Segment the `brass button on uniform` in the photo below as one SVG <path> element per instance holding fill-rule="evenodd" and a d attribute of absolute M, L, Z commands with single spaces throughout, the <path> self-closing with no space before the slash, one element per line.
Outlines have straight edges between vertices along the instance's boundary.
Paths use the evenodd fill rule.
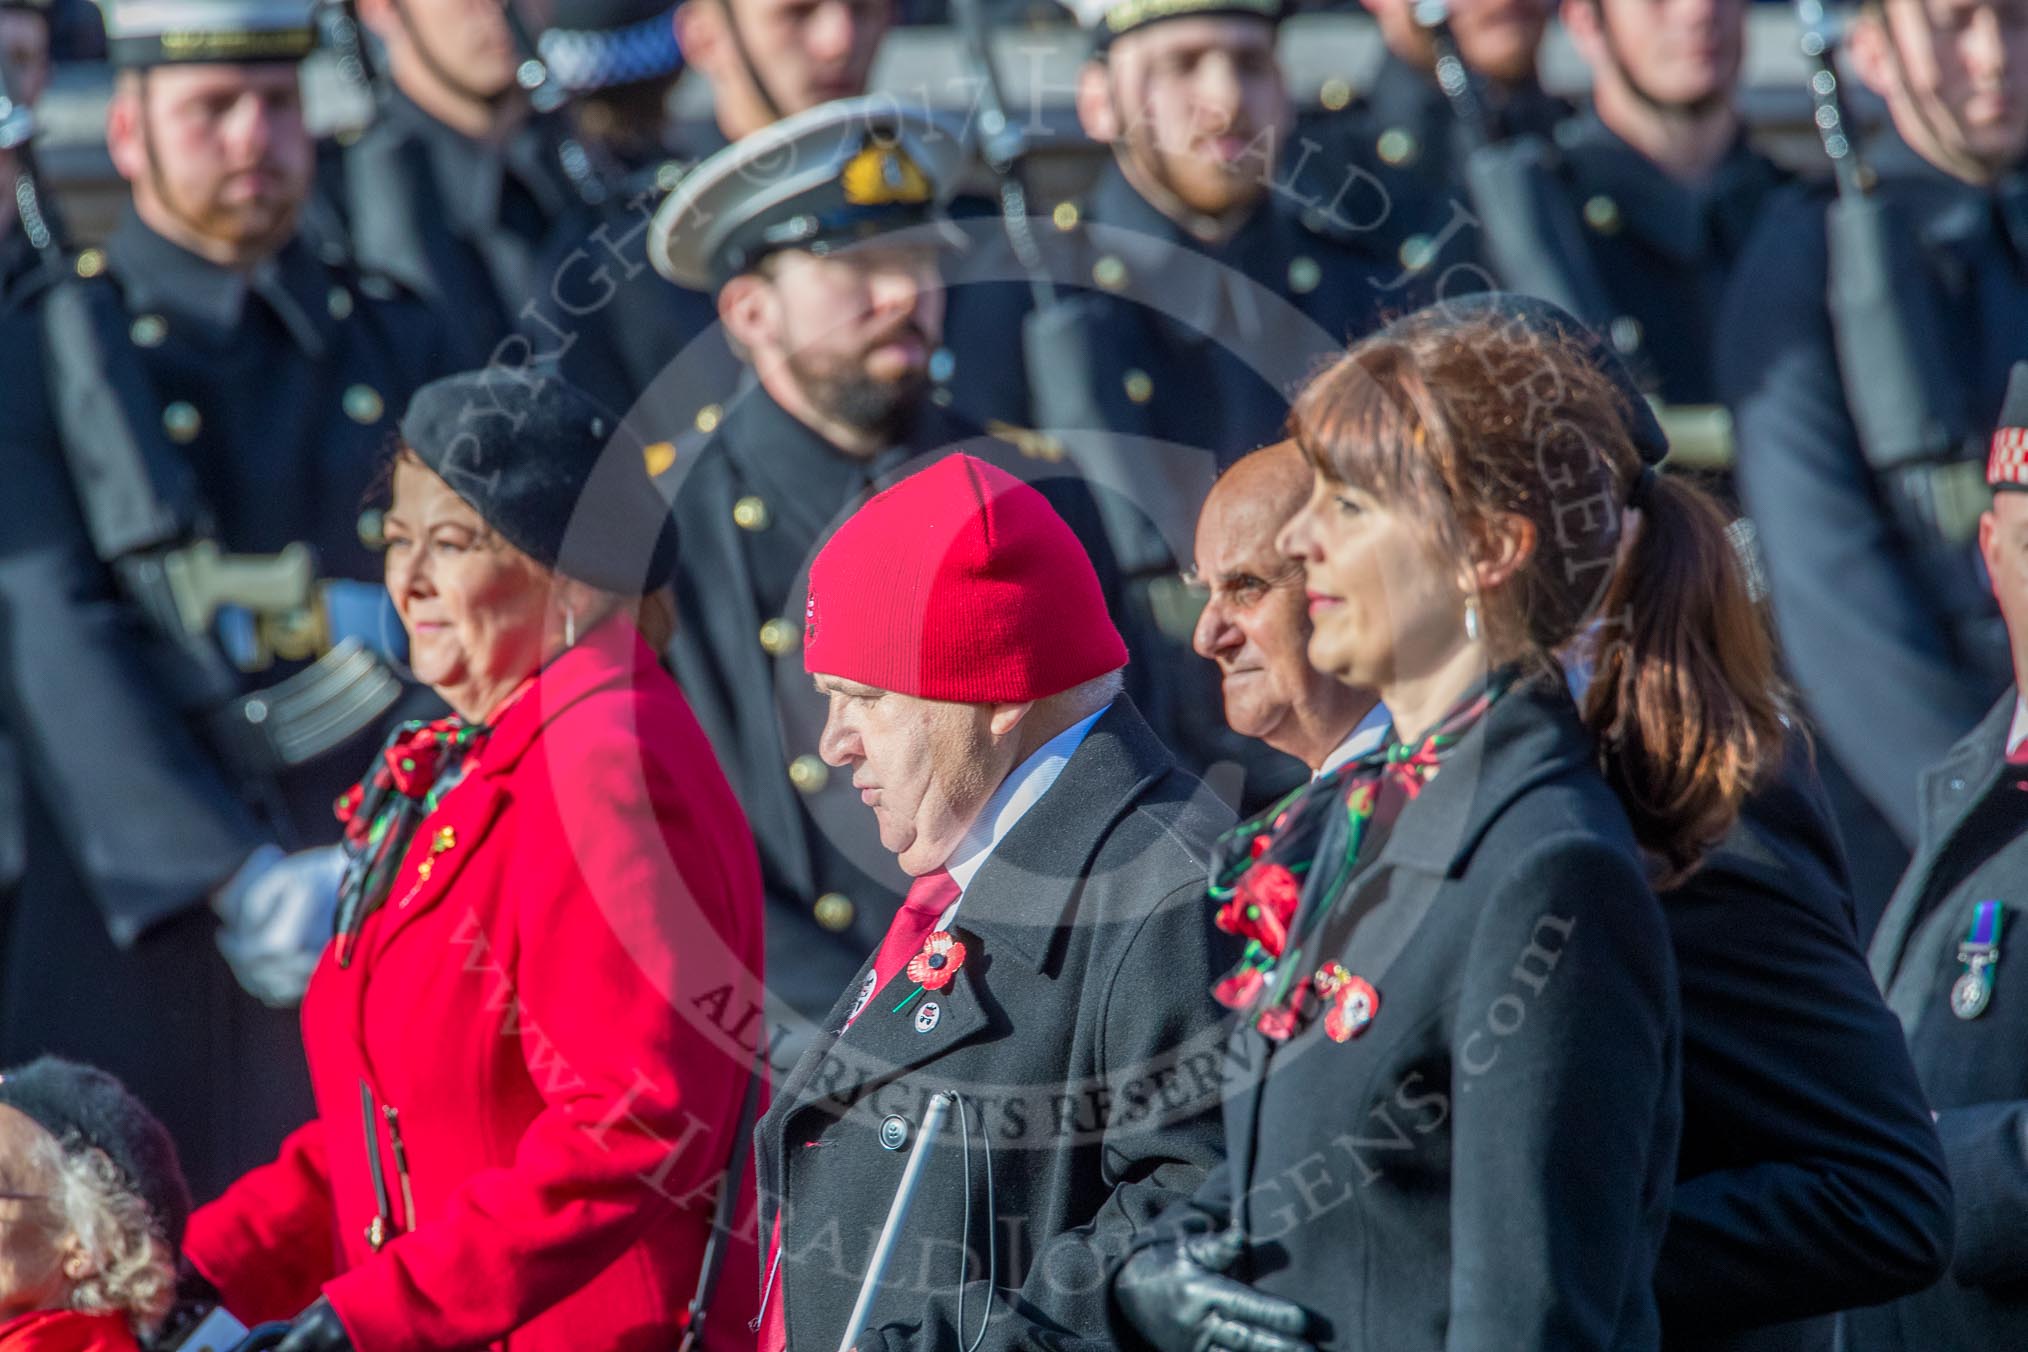
<path fill-rule="evenodd" d="M 1622 223 L 1621 211 L 1615 199 L 1602 194 L 1590 198 L 1584 203 L 1583 214 L 1588 225 L 1598 233 L 1609 235 L 1618 233 Z"/>
<path fill-rule="evenodd" d="M 1338 112 L 1348 106 L 1353 96 L 1352 86 L 1343 78 L 1334 76 L 1326 79 L 1320 87 L 1318 97 L 1320 103 L 1327 111 Z"/>
<path fill-rule="evenodd" d="M 101 274 L 105 268 L 105 257 L 101 249 L 89 248 L 79 254 L 74 264 L 77 275 L 82 278 L 93 278 Z"/>
<path fill-rule="evenodd" d="M 700 433 L 709 434 L 715 430 L 722 420 L 723 410 L 719 404 L 714 403 L 706 405 L 695 414 L 694 425 Z"/>
<path fill-rule="evenodd" d="M 735 524 L 745 530 L 758 532 L 767 528 L 771 518 L 766 502 L 757 495 L 746 495 L 737 500 L 732 513 Z"/>
<path fill-rule="evenodd" d="M 1622 315 L 1612 320 L 1608 327 L 1608 336 L 1614 348 L 1623 355 L 1631 355 L 1640 347 L 1644 337 L 1643 327 L 1638 319 L 1628 315 Z"/>
<path fill-rule="evenodd" d="M 831 932 L 840 932 L 850 927 L 856 914 L 856 907 L 850 899 L 841 893 L 829 892 L 818 897 L 813 908 L 814 918 L 821 927 Z"/>
<path fill-rule="evenodd" d="M 354 310 L 354 300 L 350 291 L 342 286 L 333 286 L 327 294 L 327 311 L 333 319 L 342 321 L 350 317 Z"/>
<path fill-rule="evenodd" d="M 761 625 L 759 633 L 760 646 L 771 656 L 781 657 L 793 651 L 797 646 L 799 635 L 795 627 L 782 618 L 772 618 Z"/>
<path fill-rule="evenodd" d="M 1409 271 L 1417 271 L 1429 266 L 1434 254 L 1433 244 L 1428 236 L 1419 233 L 1410 235 L 1398 248 L 1398 261 Z"/>
<path fill-rule="evenodd" d="M 1075 202 L 1066 201 L 1057 204 L 1052 212 L 1052 222 L 1059 231 L 1067 232 L 1076 228 L 1081 217 L 1080 209 Z"/>
<path fill-rule="evenodd" d="M 1419 154 L 1420 147 L 1417 138 L 1404 128 L 1390 127 L 1383 131 L 1376 141 L 1376 152 L 1383 162 L 1394 167 L 1402 167 L 1413 163 Z"/>
<path fill-rule="evenodd" d="M 1307 256 L 1298 256 L 1291 261 L 1288 270 L 1288 283 L 1291 291 L 1297 294 L 1306 294 L 1316 289 L 1322 278 L 1322 269 L 1316 260 Z"/>
<path fill-rule="evenodd" d="M 1147 373 L 1138 369 L 1132 369 L 1125 373 L 1123 380 L 1124 390 L 1130 401 L 1137 404 L 1144 404 L 1152 398 L 1153 390 L 1153 381 Z"/>
<path fill-rule="evenodd" d="M 179 400 L 168 404 L 163 411 L 162 418 L 164 430 L 171 440 L 180 444 L 188 444 L 198 436 L 202 427 L 202 417 L 196 407 L 189 402 Z"/>
<path fill-rule="evenodd" d="M 793 787 L 803 794 L 815 794 L 821 791 L 828 781 L 829 767 L 816 755 L 807 753 L 795 758 L 788 767 L 788 776 Z"/>
<path fill-rule="evenodd" d="M 666 441 L 657 441 L 646 445 L 643 449 L 644 465 L 650 477 L 658 477 L 672 467 L 677 457 L 676 447 L 671 443 Z"/>
<path fill-rule="evenodd" d="M 1103 289 L 1110 291 L 1117 291 L 1125 287 L 1127 280 L 1127 270 L 1123 261 L 1118 256 L 1109 254 L 1100 258 L 1094 263 L 1092 271 L 1094 282 Z"/>
<path fill-rule="evenodd" d="M 167 337 L 168 326 L 164 317 L 158 314 L 144 314 L 134 319 L 130 327 L 130 338 L 135 345 L 144 348 L 154 348 L 160 346 Z"/>
<path fill-rule="evenodd" d="M 371 425 L 379 421 L 385 410 L 384 399 L 374 388 L 365 384 L 354 384 L 345 390 L 341 400 L 341 406 L 348 417 L 358 424 Z"/>

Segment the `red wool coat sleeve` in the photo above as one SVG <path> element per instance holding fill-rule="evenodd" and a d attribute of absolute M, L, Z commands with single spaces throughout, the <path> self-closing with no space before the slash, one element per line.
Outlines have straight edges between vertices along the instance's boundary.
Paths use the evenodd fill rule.
<path fill-rule="evenodd" d="M 317 1298 L 322 1285 L 338 1271 L 333 1242 L 334 1222 L 322 1123 L 313 1120 L 286 1137 L 275 1161 L 255 1169 L 233 1184 L 221 1198 L 193 1213 L 186 1234 L 185 1253 L 194 1267 L 222 1293 L 226 1307 L 248 1324 L 292 1317 Z"/>
<path fill-rule="evenodd" d="M 474 1172 L 456 1191 L 444 1213 L 329 1284 L 326 1294 L 363 1352 L 407 1352 L 484 1343 L 519 1326 L 576 1290 L 622 1255 L 660 1211 L 680 1202 L 707 1214 L 742 1086 L 727 1076 L 680 1074 L 721 1054 L 694 1006 L 725 974 L 690 970 L 682 958 L 724 951 L 697 899 L 740 895 L 735 879 L 716 874 L 721 854 L 704 846 L 714 832 L 745 831 L 744 820 L 703 821 L 674 778 L 678 767 L 643 759 L 617 711 L 598 707 L 627 697 L 617 692 L 590 698 L 558 719 L 528 756 L 542 772 L 517 776 L 516 826 L 506 876 L 513 881 L 513 952 L 498 954 L 511 983 L 507 1014 L 546 1106 L 523 1131 L 511 1165 Z M 669 1274 L 679 1287 L 695 1273 Z"/>

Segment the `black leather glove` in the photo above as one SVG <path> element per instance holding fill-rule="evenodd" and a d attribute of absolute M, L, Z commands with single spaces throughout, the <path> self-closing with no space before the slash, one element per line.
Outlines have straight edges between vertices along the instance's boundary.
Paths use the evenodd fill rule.
<path fill-rule="evenodd" d="M 292 1321 L 288 1334 L 276 1346 L 275 1352 L 353 1352 L 353 1346 L 346 1331 L 327 1300 L 321 1297 Z"/>
<path fill-rule="evenodd" d="M 1154 1245 L 1134 1255 L 1116 1276 L 1113 1291 L 1114 1302 L 1157 1352 L 1314 1352 L 1304 1337 L 1311 1323 L 1308 1311 L 1292 1302 L 1262 1293 L 1222 1273 L 1238 1258 L 1245 1242 L 1236 1229 Z"/>

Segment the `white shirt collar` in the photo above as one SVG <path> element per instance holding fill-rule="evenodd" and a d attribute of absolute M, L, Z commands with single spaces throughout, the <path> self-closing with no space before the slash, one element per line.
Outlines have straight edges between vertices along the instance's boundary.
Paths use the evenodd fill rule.
<path fill-rule="evenodd" d="M 1322 778 L 1349 762 L 1378 748 L 1384 743 L 1391 727 L 1391 715 L 1384 704 L 1377 702 L 1338 746 L 1328 756 L 1312 779 Z"/>
<path fill-rule="evenodd" d="M 2007 737 L 2005 753 L 2008 757 L 2012 757 L 2024 739 L 2028 739 L 2028 696 L 2017 695 L 2016 707 Z"/>
<path fill-rule="evenodd" d="M 960 903 L 973 878 L 1016 823 L 1051 788 L 1096 721 L 1106 712 L 1102 709 L 1058 733 L 1012 771 L 997 788 L 945 867 L 960 889 Z M 959 905 L 955 902 L 945 914 L 940 928 L 947 928 Z"/>

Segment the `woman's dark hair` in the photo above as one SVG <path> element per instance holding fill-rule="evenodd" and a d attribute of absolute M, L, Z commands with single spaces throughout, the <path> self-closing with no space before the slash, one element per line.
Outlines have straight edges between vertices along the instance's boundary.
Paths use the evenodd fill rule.
<path fill-rule="evenodd" d="M 1492 312 L 1460 316 L 1433 311 L 1407 319 L 1356 345 L 1304 388 L 1291 414 L 1291 432 L 1317 473 L 1430 523 L 1433 556 L 1479 555 L 1500 518 L 1518 514 L 1533 526 L 1534 552 L 1508 582 L 1479 599 L 1482 628 L 1491 651 L 1542 668 L 1555 667 L 1558 653 L 1584 637 L 1594 669 L 1582 713 L 1598 741 L 1601 769 L 1622 800 L 1641 844 L 1660 860 L 1659 888 L 1679 883 L 1730 825 L 1742 799 L 1780 754 L 1785 697 L 1766 623 L 1751 599 L 1721 512 L 1703 490 L 1646 469 L 1629 437 L 1625 394 L 1576 344 Z M 1640 525 L 1629 547 L 1622 532 L 1637 485 L 1641 491 Z"/>

